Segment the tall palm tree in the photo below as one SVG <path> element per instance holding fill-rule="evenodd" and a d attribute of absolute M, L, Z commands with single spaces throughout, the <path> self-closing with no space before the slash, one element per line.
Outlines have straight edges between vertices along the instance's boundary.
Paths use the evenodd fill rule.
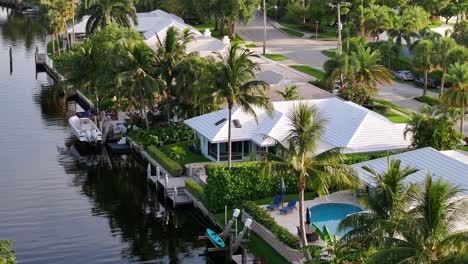
<path fill-rule="evenodd" d="M 103 28 L 108 25 L 112 23 L 116 23 L 124 27 L 130 27 L 138 24 L 138 20 L 136 14 L 136 10 L 133 4 L 133 0 L 93 0 L 95 1 L 90 1 L 90 5 L 87 11 L 90 15 L 86 25 L 86 30 L 87 34 L 91 34 L 95 30 L 99 28 Z"/>
<path fill-rule="evenodd" d="M 421 191 L 414 196 L 415 207 L 409 211 L 407 217 L 401 220 L 398 226 L 398 236 L 390 238 L 386 237 L 388 244 L 383 248 L 379 250 L 368 259 L 367 263 L 465 263 L 468 258 L 468 254 L 466 246 L 468 242 L 468 230 L 459 228 L 467 225 L 466 216 L 468 213 L 468 198 L 460 195 L 461 189 L 450 185 L 440 179 L 434 181 L 429 174 L 425 181 Z"/>
<path fill-rule="evenodd" d="M 455 41 L 452 38 L 444 37 L 435 40 L 434 45 L 434 62 L 437 63 L 438 68 L 442 70 L 441 81 L 441 86 L 439 92 L 439 97 L 441 97 L 444 91 L 445 80 L 447 69 L 452 62 L 450 59 L 451 58 L 450 54 L 457 45 Z"/>
<path fill-rule="evenodd" d="M 218 98 L 226 102 L 229 110 L 228 123 L 228 165 L 231 169 L 231 158 L 232 110 L 236 104 L 249 114 L 252 114 L 257 121 L 257 116 L 254 110 L 254 106 L 261 107 L 267 110 L 267 112 L 272 113 L 273 108 L 270 100 L 266 93 L 269 87 L 266 82 L 259 80 L 255 80 L 255 72 L 259 69 L 258 64 L 252 61 L 250 57 L 257 57 L 254 53 L 248 50 L 241 50 L 236 42 L 229 49 L 225 55 L 219 52 L 215 53 L 220 61 L 217 65 L 215 83 L 216 89 L 212 95 L 214 98 Z"/>
<path fill-rule="evenodd" d="M 298 87 L 295 85 L 291 85 L 293 86 L 288 86 L 284 88 L 284 91 L 276 91 L 276 93 L 282 96 L 284 100 L 288 101 L 297 100 L 301 100 L 302 98 L 302 97 L 298 95 L 297 90 Z"/>
<path fill-rule="evenodd" d="M 146 109 L 148 105 L 152 106 L 154 99 L 154 92 L 158 91 L 159 85 L 156 79 L 149 74 L 155 62 L 155 53 L 147 44 L 142 41 L 132 42 L 123 41 L 122 46 L 126 52 L 125 58 L 121 61 L 122 71 L 119 73 L 118 80 L 119 87 L 123 88 L 123 92 L 128 98 L 133 106 L 139 109 L 142 116 L 145 120 L 147 130 L 149 130 L 149 123 Z"/>
<path fill-rule="evenodd" d="M 403 39 L 405 41 L 408 46 L 412 44 L 412 38 L 417 38 L 418 36 L 417 32 L 414 28 L 409 21 L 407 21 L 404 17 L 394 16 L 393 16 L 391 20 L 389 28 L 387 32 L 389 39 L 390 40 L 400 47 L 402 47 L 403 43 Z"/>
<path fill-rule="evenodd" d="M 162 90 L 164 96 L 168 97 L 171 96 L 174 80 L 176 76 L 177 68 L 180 65 L 191 58 L 194 54 L 186 54 L 187 44 L 194 39 L 192 33 L 188 30 L 181 32 L 176 27 L 171 27 L 167 30 L 166 37 L 162 42 L 158 37 L 158 47 L 156 53 L 156 68 L 157 74 L 161 76 L 165 84 Z"/>
<path fill-rule="evenodd" d="M 385 83 L 393 84 L 393 74 L 387 68 L 380 64 L 381 60 L 381 56 L 379 51 L 373 51 L 369 48 L 366 48 L 361 46 L 357 48 L 357 51 L 353 51 L 350 56 L 350 74 L 352 75 L 351 79 L 352 79 L 356 82 L 363 82 L 369 85 L 373 85 L 374 86 L 378 83 L 382 84 Z"/>
<path fill-rule="evenodd" d="M 341 188 L 358 185 L 358 180 L 354 177 L 350 168 L 343 164 L 346 156 L 342 154 L 340 149 L 334 149 L 318 154 L 320 138 L 324 131 L 326 124 L 326 120 L 319 117 L 316 108 L 305 103 L 298 103 L 288 115 L 288 117 L 291 127 L 285 141 L 286 146 L 281 148 L 281 155 L 277 156 L 263 152 L 260 156 L 265 161 L 264 173 L 271 173 L 283 175 L 287 174 L 292 175 L 298 178 L 299 200 L 299 214 L 300 234 L 301 242 L 303 247 L 307 246 L 307 242 L 305 234 L 304 207 L 304 191 L 307 188 L 321 195 L 327 194 L 332 186 L 337 186 Z M 311 255 L 306 255 L 309 260 Z M 276 139 L 272 139 L 278 142 L 280 142 Z"/>
<path fill-rule="evenodd" d="M 349 69 L 350 69 L 349 64 L 349 55 L 345 53 L 340 54 L 335 52 L 330 59 L 325 62 L 324 67 L 325 73 L 327 77 L 328 86 L 331 92 L 333 91 L 336 80 L 340 80 L 343 84 L 343 78 L 348 77 Z"/>
<path fill-rule="evenodd" d="M 444 94 L 441 98 L 442 103 L 446 106 L 460 108 L 461 112 L 460 123 L 460 133 L 463 133 L 465 112 L 466 108 L 468 105 L 468 64 L 466 61 L 464 64 L 457 63 L 450 67 L 447 75 L 447 79 L 452 83 L 452 87 L 444 93 Z"/>
<path fill-rule="evenodd" d="M 379 41 L 379 35 L 388 29 L 391 23 L 391 19 L 390 15 L 391 9 L 386 6 L 381 6 L 372 4 L 368 7 L 370 16 L 366 19 L 366 27 L 369 33 L 372 33 L 374 41 Z"/>
<path fill-rule="evenodd" d="M 427 39 L 419 42 L 415 47 L 413 51 L 414 58 L 413 61 L 413 67 L 418 70 L 424 71 L 424 86 L 423 95 L 427 95 L 428 74 L 436 69 L 434 59 L 434 44 L 432 40 Z"/>
<path fill-rule="evenodd" d="M 404 180 L 408 177 L 417 172 L 419 170 L 409 167 L 402 168 L 400 160 L 388 160 L 388 166 L 387 171 L 380 173 L 369 167 L 366 166 L 362 168 L 372 176 L 372 187 L 368 191 L 364 192 L 362 197 L 361 202 L 368 210 L 349 215 L 341 221 L 338 228 L 342 231 L 350 230 L 341 238 L 341 242 L 347 243 L 353 240 L 378 245 L 381 243 L 380 238 L 384 235 L 394 236 L 395 228 L 395 222 L 399 220 L 405 211 L 412 193 L 415 191 L 415 187 L 405 185 Z"/>

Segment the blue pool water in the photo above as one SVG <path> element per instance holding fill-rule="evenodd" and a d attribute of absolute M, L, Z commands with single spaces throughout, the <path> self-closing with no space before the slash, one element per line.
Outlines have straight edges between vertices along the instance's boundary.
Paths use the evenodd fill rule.
<path fill-rule="evenodd" d="M 337 233 L 337 228 L 340 221 L 350 214 L 362 211 L 359 207 L 347 204 L 335 203 L 327 203 L 325 204 L 321 204 L 310 208 L 311 216 L 311 222 L 321 229 L 323 229 L 323 226 L 326 226 L 330 233 L 339 236 L 344 235 L 341 233 Z"/>

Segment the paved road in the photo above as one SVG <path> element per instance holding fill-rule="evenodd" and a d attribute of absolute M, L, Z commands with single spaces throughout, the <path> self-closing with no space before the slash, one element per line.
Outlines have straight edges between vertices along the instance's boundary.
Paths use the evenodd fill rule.
<path fill-rule="evenodd" d="M 336 48 L 338 42 L 332 41 L 309 40 L 309 39 L 291 37 L 276 28 L 270 24 L 267 24 L 267 53 L 272 53 L 281 54 L 286 56 L 290 59 L 282 63 L 287 65 L 298 64 L 308 65 L 314 68 L 323 69 L 323 64 L 328 58 L 320 52 L 324 50 Z M 380 87 L 378 97 L 391 102 L 397 105 L 419 113 L 420 103 L 411 98 L 422 95 L 422 90 L 410 85 L 396 82 L 392 85 L 384 85 Z M 245 39 L 255 42 L 260 48 L 256 48 L 260 53 L 263 45 L 263 21 L 261 17 L 256 17 L 253 21 L 246 25 L 239 25 L 238 30 L 239 35 Z M 436 93 L 428 91 L 428 95 L 439 97 Z M 464 133 L 468 135 L 468 125 L 465 125 Z"/>
<path fill-rule="evenodd" d="M 277 29 L 267 22 L 267 53 L 273 53 L 282 54 L 291 59 L 283 63 L 288 64 L 304 64 L 321 70 L 324 63 L 328 58 L 320 52 L 324 50 L 336 48 L 338 42 L 334 41 L 329 41 L 311 40 L 300 38 L 290 37 Z M 259 47 L 263 47 L 263 21 L 260 17 L 256 17 L 252 22 L 246 25 L 239 25 L 238 30 L 239 35 L 245 39 L 255 42 Z"/>

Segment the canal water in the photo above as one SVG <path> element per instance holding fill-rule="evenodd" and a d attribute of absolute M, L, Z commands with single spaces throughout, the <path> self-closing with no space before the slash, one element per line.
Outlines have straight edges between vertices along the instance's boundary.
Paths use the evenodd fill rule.
<path fill-rule="evenodd" d="M 71 133 L 59 91 L 42 72 L 36 78 L 34 56 L 36 46 L 44 50 L 44 29 L 36 19 L 11 14 L 5 9 L 0 9 L 0 221 L 0 240 L 5 239 L 13 240 L 18 263 L 161 263 L 207 263 L 205 257 L 201 256 L 207 245 L 198 241 L 197 236 L 202 235 L 205 227 L 196 220 L 198 213 L 190 209 L 182 209 L 175 211 L 163 211 L 164 203 L 158 204 L 154 192 L 147 187 L 145 180 L 145 169 L 130 158 L 125 159 L 120 156 L 113 157 L 112 169 L 107 162 L 99 161 L 82 164 L 66 149 L 71 143 Z M 13 68 L 11 72 L 9 58 L 9 48 L 12 48 Z"/>

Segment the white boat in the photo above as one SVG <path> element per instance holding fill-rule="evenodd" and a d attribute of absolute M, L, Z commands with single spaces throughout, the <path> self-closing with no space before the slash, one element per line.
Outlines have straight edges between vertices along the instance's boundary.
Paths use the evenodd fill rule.
<path fill-rule="evenodd" d="M 102 134 L 98 127 L 95 125 L 89 117 L 80 117 L 77 114 L 69 118 L 69 123 L 72 128 L 74 133 L 81 142 L 97 143 L 101 143 L 102 139 Z"/>

